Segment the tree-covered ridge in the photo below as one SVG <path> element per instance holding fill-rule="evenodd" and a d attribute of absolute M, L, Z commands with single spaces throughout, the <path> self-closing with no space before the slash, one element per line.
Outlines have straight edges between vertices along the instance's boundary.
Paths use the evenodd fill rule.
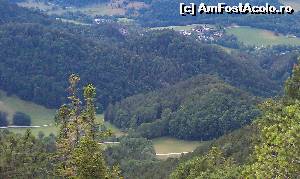
<path fill-rule="evenodd" d="M 141 94 L 127 98 L 115 104 L 108 107 L 105 114 L 105 120 L 109 121 L 119 127 L 127 129 L 134 128 L 142 136 L 151 138 L 168 135 L 184 139 L 196 139 L 207 140 L 218 137 L 228 132 L 250 123 L 253 118 L 258 114 L 258 110 L 253 106 L 258 100 L 258 99 L 221 81 L 215 77 L 211 76 L 198 76 L 170 87 L 145 94 Z"/>
<path fill-rule="evenodd" d="M 299 102 L 299 95 L 300 87 L 299 83 L 300 75 L 300 67 L 295 64 L 292 76 L 286 81 L 285 88 L 285 93 L 282 98 L 275 100 L 270 99 L 260 105 L 260 109 L 262 113 L 253 124 L 258 127 L 258 135 L 254 135 L 252 145 L 247 147 L 252 149 L 252 155 L 248 158 L 246 162 L 242 162 L 237 165 L 233 162 L 225 162 L 233 160 L 229 158 L 223 158 L 215 152 L 214 147 L 206 156 L 197 156 L 190 160 L 182 162 L 172 174 L 171 178 L 187 178 L 191 177 L 196 178 L 217 178 L 221 177 L 228 178 L 232 178 L 234 173 L 235 178 L 298 178 L 300 174 L 300 167 L 299 163 L 300 155 L 299 151 L 300 145 L 300 135 L 299 111 L 300 107 Z M 217 162 L 215 166 L 209 165 L 202 167 L 204 163 L 210 161 Z M 202 175 L 209 170 L 209 177 Z M 218 155 L 210 156 L 213 152 Z M 221 163 L 222 168 L 217 170 Z M 210 158 L 205 158 L 209 156 Z M 227 164 L 223 166 L 222 164 Z"/>
<path fill-rule="evenodd" d="M 28 23 L 35 22 L 43 24 L 48 24 L 51 22 L 51 18 L 43 14 L 36 11 L 37 12 L 34 12 L 25 8 L 21 8 L 19 7 L 15 4 L 8 2 L 10 1 L 4 0 L 0 0 L 0 25 L 9 22 L 17 22 Z"/>
<path fill-rule="evenodd" d="M 261 67 L 268 72 L 268 73 L 271 78 L 272 79 L 277 81 L 284 85 L 285 80 L 291 75 L 293 67 L 297 62 L 297 58 L 299 57 L 300 53 L 300 48 L 298 47 L 292 47 L 284 46 L 278 45 L 280 46 L 275 46 L 271 48 L 267 48 L 256 51 L 254 55 L 256 56 L 255 60 L 259 65 Z"/>
<path fill-rule="evenodd" d="M 270 80 L 270 79 L 266 71 L 262 70 L 262 68 L 256 64 L 254 58 L 244 53 L 237 53 L 229 54 L 220 48 L 212 45 L 208 45 L 200 43 L 192 39 L 179 35 L 173 31 L 167 30 L 162 30 L 160 31 L 146 33 L 141 36 L 136 36 L 128 40 L 127 48 L 139 54 L 148 54 L 164 58 L 165 64 L 169 66 L 168 70 L 175 68 L 169 78 L 163 78 L 163 82 L 173 81 L 180 76 L 184 79 L 200 74 L 215 74 L 225 81 L 234 86 L 260 96 L 270 96 L 274 95 L 280 90 L 277 82 Z"/>
<path fill-rule="evenodd" d="M 83 80 L 96 84 L 98 95 L 97 101 L 105 108 L 108 104 L 132 95 L 149 91 L 174 84 L 180 81 L 199 74 L 217 74 L 222 79 L 233 85 L 262 96 L 274 95 L 279 89 L 277 84 L 271 80 L 263 70 L 249 59 L 228 54 L 215 46 L 202 44 L 193 40 L 183 37 L 172 31 L 143 32 L 139 34 L 124 36 L 114 27 L 108 25 L 85 27 L 67 25 L 52 21 L 47 25 L 32 23 L 17 23 L 12 20 L 0 26 L 0 52 L 1 60 L 0 65 L 1 71 L 0 76 L 1 80 L 0 88 L 28 100 L 50 107 L 56 107 L 64 100 L 66 84 L 64 79 L 73 72 L 79 73 Z M 15 6 L 6 5 L 9 9 Z"/>

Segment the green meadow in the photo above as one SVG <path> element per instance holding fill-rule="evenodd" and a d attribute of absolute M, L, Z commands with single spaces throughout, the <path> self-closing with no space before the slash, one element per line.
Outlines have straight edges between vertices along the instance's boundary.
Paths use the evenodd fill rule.
<path fill-rule="evenodd" d="M 47 135 L 51 133 L 56 133 L 56 128 L 54 122 L 54 118 L 56 110 L 52 109 L 48 109 L 42 106 L 26 101 L 22 100 L 15 96 L 8 96 L 5 92 L 1 91 L 0 92 L 0 111 L 4 111 L 8 114 L 8 118 L 10 125 L 12 122 L 12 118 L 15 112 L 22 112 L 27 114 L 31 117 L 32 121 L 32 126 L 42 126 L 39 128 L 32 128 L 32 133 L 36 134 L 40 131 L 42 131 Z M 17 133 L 22 133 L 27 130 L 26 129 L 14 128 L 15 129 L 10 128 L 9 130 L 10 130 Z"/>
<path fill-rule="evenodd" d="M 56 110 L 46 108 L 37 104 L 22 100 L 15 96 L 8 96 L 5 92 L 1 91 L 0 92 L 0 110 L 8 113 L 8 118 L 10 122 L 12 121 L 12 117 L 13 115 L 16 111 L 25 113 L 29 115 L 32 119 L 32 125 L 47 125 L 53 123 L 51 124 L 55 123 L 53 121 Z"/>
<path fill-rule="evenodd" d="M 152 140 L 153 142 L 154 147 L 157 154 L 163 154 L 176 153 L 191 152 L 195 150 L 198 146 L 203 144 L 202 142 L 198 141 L 191 141 L 181 140 L 169 137 L 161 137 Z M 160 159 L 165 159 L 169 157 L 179 157 L 180 155 L 176 154 L 174 155 L 160 156 L 156 156 Z"/>
<path fill-rule="evenodd" d="M 40 130 L 46 134 L 44 135 L 48 135 L 52 133 L 56 134 L 58 130 L 58 126 L 55 126 L 54 118 L 56 111 L 56 109 L 49 109 L 31 102 L 25 101 L 15 96 L 8 96 L 4 91 L 0 91 L 0 111 L 6 112 L 8 115 L 8 120 L 11 125 L 12 121 L 12 118 L 15 112 L 22 112 L 27 114 L 31 117 L 32 121 L 32 126 L 39 126 L 41 127 L 31 128 L 32 131 L 34 135 L 38 134 Z M 107 128 L 112 130 L 112 131 L 116 136 L 120 136 L 125 134 L 122 132 L 117 128 L 111 124 L 107 122 L 103 123 Z M 14 132 L 17 133 L 23 133 L 28 129 L 24 128 L 9 128 L 9 130 Z M 97 115 L 97 119 L 99 122 L 103 122 L 103 115 Z"/>
<path fill-rule="evenodd" d="M 238 26 L 240 27 L 234 27 L 228 28 L 226 29 L 226 33 L 233 35 L 237 37 L 239 41 L 243 42 L 246 45 L 262 46 L 283 45 L 291 45 L 296 46 L 300 45 L 300 38 L 285 36 L 284 35 L 276 34 L 273 32 L 266 30 L 242 26 Z"/>
<path fill-rule="evenodd" d="M 42 106 L 35 104 L 31 102 L 25 101 L 15 96 L 9 96 L 4 92 L 0 90 L 0 111 L 4 111 L 4 112 L 8 113 L 8 119 L 11 124 L 13 114 L 18 111 L 28 114 L 32 119 L 32 126 L 42 126 L 38 128 L 31 128 L 34 135 L 37 135 L 41 130 L 46 136 L 52 133 L 55 134 L 57 133 L 58 129 L 54 122 L 54 118 L 56 111 L 55 109 L 48 109 Z M 179 140 L 174 138 L 166 137 L 162 137 L 160 138 L 153 139 L 153 142 L 156 153 L 160 154 L 175 153 L 187 152 L 191 152 L 198 146 L 203 143 L 199 141 L 191 141 Z M 114 134 L 119 137 L 127 134 L 110 123 L 105 121 L 104 124 L 108 129 L 111 129 Z M 23 133 L 28 129 L 24 128 L 9 128 L 10 131 L 17 133 Z M 101 114 L 97 115 L 97 119 L 99 122 L 103 122 L 104 116 Z M 181 155 L 171 155 L 169 156 L 160 156 L 157 158 L 164 159 L 170 157 L 177 157 Z"/>
<path fill-rule="evenodd" d="M 172 153 L 191 152 L 198 146 L 199 146 L 201 142 L 197 141 L 191 141 L 181 140 L 169 137 L 162 137 L 154 139 L 153 138 L 153 143 L 156 151 L 161 154 Z"/>

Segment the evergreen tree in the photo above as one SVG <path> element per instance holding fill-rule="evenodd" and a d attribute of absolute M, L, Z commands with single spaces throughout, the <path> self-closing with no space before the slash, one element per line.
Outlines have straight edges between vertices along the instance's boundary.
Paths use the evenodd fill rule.
<path fill-rule="evenodd" d="M 95 103 L 96 89 L 93 85 L 89 85 L 84 88 L 83 96 L 84 96 L 85 105 L 83 106 L 77 94 L 77 85 L 80 80 L 79 76 L 72 74 L 69 79 L 70 86 L 69 91 L 70 96 L 67 98 L 70 100 L 70 104 L 62 105 L 57 114 L 56 119 L 57 123 L 60 125 L 60 129 L 57 144 L 56 167 L 56 173 L 60 176 L 66 177 L 87 179 L 100 178 L 109 178 L 109 176 L 119 176 L 117 172 L 114 175 L 114 171 L 110 171 L 106 165 L 102 153 L 103 151 L 97 141 L 103 137 L 109 135 L 109 133 L 105 131 L 101 131 L 99 126 L 96 122 L 96 108 L 94 104 Z"/>
<path fill-rule="evenodd" d="M 41 178 L 49 176 L 51 169 L 46 166 L 49 162 L 49 158 L 44 145 L 41 140 L 37 140 L 32 134 L 30 130 L 28 129 L 23 136 L 4 131 L 0 133 L 0 178 Z"/>

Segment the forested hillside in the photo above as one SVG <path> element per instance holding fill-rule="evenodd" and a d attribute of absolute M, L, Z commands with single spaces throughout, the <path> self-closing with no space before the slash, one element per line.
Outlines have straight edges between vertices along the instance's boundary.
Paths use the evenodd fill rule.
<path fill-rule="evenodd" d="M 125 99 L 113 106 L 109 106 L 105 114 L 105 119 L 111 122 L 117 126 L 125 129 L 132 128 L 136 129 L 139 134 L 145 137 L 150 138 L 170 135 L 178 138 L 187 139 L 209 140 L 220 136 L 233 130 L 250 123 L 253 118 L 259 114 L 258 110 L 254 106 L 258 100 L 254 97 L 223 82 L 212 76 L 198 76 L 170 87 L 143 95 L 142 94 L 130 97 Z"/>
<path fill-rule="evenodd" d="M 216 177 L 235 178 L 291 178 L 297 178 L 299 175 L 300 167 L 298 161 L 300 156 L 299 149 L 299 131 L 300 127 L 298 113 L 299 115 L 299 77 L 300 67 L 295 65 L 292 76 L 286 81 L 285 88 L 285 93 L 282 98 L 274 100 L 268 100 L 261 104 L 260 107 L 262 114 L 254 123 L 258 128 L 258 135 L 254 134 L 252 140 L 253 140 L 247 148 L 252 148 L 247 162 L 243 162 L 237 165 L 235 162 L 236 158 L 232 158 L 232 155 L 228 155 L 214 146 L 206 155 L 197 156 L 190 160 L 180 163 L 177 168 L 169 177 L 178 179 L 183 178 L 212 178 Z M 245 142 L 245 146 L 249 145 L 248 140 L 252 138 L 249 135 L 248 138 Z M 243 158 L 249 153 L 245 150 Z"/>
<path fill-rule="evenodd" d="M 152 55 L 160 56 L 166 59 L 170 59 L 172 65 L 175 65 L 176 69 L 172 75 L 172 78 L 177 77 L 179 75 L 189 77 L 199 74 L 217 74 L 222 80 L 242 89 L 252 92 L 254 94 L 262 96 L 270 96 L 276 94 L 280 88 L 277 82 L 270 80 L 268 74 L 255 63 L 253 57 L 242 52 L 240 53 L 229 54 L 220 48 L 212 45 L 207 45 L 186 37 L 179 35 L 173 31 L 167 30 L 156 31 L 147 33 L 142 36 L 136 36 L 126 44 L 130 49 L 140 54 L 148 52 Z M 169 61 L 164 60 L 166 64 Z M 168 68 L 170 68 L 170 64 Z"/>
<path fill-rule="evenodd" d="M 6 0 L 0 0 L 0 24 L 2 24 L 10 22 L 20 22 L 24 23 L 35 22 L 44 24 L 48 24 L 50 22 L 50 18 L 49 17 L 38 12 L 34 12 L 30 10 L 23 8 L 19 8 L 16 4 L 10 3 Z"/>
<path fill-rule="evenodd" d="M 6 18 L 7 22 L 2 24 L 0 28 L 1 38 L 0 50 L 1 58 L 0 66 L 2 70 L 0 75 L 1 79 L 0 88 L 28 100 L 50 107 L 56 107 L 62 102 L 65 95 L 66 83 L 64 82 L 68 75 L 75 72 L 81 75 L 82 79 L 88 83 L 95 83 L 99 95 L 98 100 L 104 108 L 111 103 L 132 95 L 171 85 L 198 74 L 215 74 L 232 85 L 257 95 L 268 96 L 276 94 L 279 90 L 278 82 L 270 80 L 269 75 L 257 65 L 251 61 L 251 57 L 231 55 L 219 48 L 211 45 L 206 45 L 179 35 L 173 31 L 157 31 L 125 36 L 119 33 L 118 29 L 109 25 L 99 26 L 92 30 L 95 26 L 84 26 L 68 25 L 50 20 L 48 25 L 44 24 L 14 22 L 14 18 Z M 3 8 L 7 9 L 14 8 L 17 12 L 20 8 L 2 3 Z M 36 16 L 43 18 L 37 13 L 31 12 Z"/>
<path fill-rule="evenodd" d="M 73 0 L 31 0 L 18 5 L 34 9 L 25 9 L 13 3 L 24 0 L 0 0 L 0 92 L 4 94 L 0 101 L 0 178 L 37 178 L 120 179 L 150 179 L 271 178 L 298 178 L 300 169 L 300 134 L 300 65 L 295 65 L 300 54 L 300 46 L 288 46 L 283 44 L 293 45 L 298 43 L 284 43 L 300 35 L 300 12 L 290 15 L 204 15 L 179 17 L 179 1 L 165 0 Z M 264 0 L 240 0 L 255 5 L 266 5 Z M 268 43 L 255 43 L 255 40 L 261 42 L 265 36 L 277 39 Z M 270 5 L 280 5 L 279 0 L 271 0 Z M 235 5 L 241 1 L 233 0 L 228 4 Z M 252 43 L 246 43 L 254 34 L 255 38 Z M 215 4 L 220 1 L 212 0 L 208 4 Z M 102 121 L 102 111 L 106 121 Z M 112 131 L 119 131 L 114 136 Z"/>
<path fill-rule="evenodd" d="M 299 47 L 274 46 L 273 48 L 269 48 L 258 50 L 260 51 L 255 52 L 256 57 L 257 56 L 256 60 L 259 65 L 260 66 L 270 74 L 268 75 L 272 79 L 277 81 L 283 84 L 286 79 L 290 76 L 293 67 L 297 62 L 297 58 L 299 57 L 300 53 Z"/>

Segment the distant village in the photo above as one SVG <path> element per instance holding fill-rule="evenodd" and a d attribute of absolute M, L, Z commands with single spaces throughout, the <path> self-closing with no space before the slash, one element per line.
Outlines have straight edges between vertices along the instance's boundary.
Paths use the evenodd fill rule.
<path fill-rule="evenodd" d="M 223 37 L 224 33 L 225 33 L 224 30 L 213 27 L 206 25 L 196 25 L 198 26 L 191 28 L 193 29 L 187 30 L 181 30 L 179 31 L 181 35 L 187 36 L 196 35 L 198 40 L 203 41 L 215 41 Z"/>

